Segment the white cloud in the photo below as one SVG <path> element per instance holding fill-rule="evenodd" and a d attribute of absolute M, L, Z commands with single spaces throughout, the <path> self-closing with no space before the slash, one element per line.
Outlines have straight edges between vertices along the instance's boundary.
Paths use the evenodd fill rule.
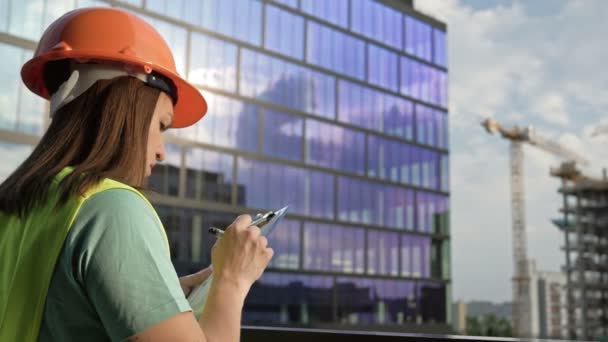
<path fill-rule="evenodd" d="M 566 103 L 562 95 L 555 93 L 547 93 L 540 96 L 532 106 L 531 110 L 533 111 L 545 120 L 545 121 L 554 123 L 564 127 L 568 125 L 569 121 L 569 116 L 566 107 Z"/>
<path fill-rule="evenodd" d="M 512 267 L 509 150 L 508 142 L 497 136 L 487 135 L 479 125 L 480 118 L 492 116 L 507 127 L 534 125 L 540 134 L 594 161 L 586 170 L 598 174 L 601 166 L 608 164 L 608 136 L 591 138 L 590 133 L 608 106 L 608 76 L 599 69 L 608 58 L 608 49 L 604 48 L 608 27 L 603 23 L 608 14 L 608 3 L 598 0 L 568 1 L 552 15 L 532 16 L 527 6 L 540 6 L 535 2 L 513 1 L 506 5 L 478 11 L 462 0 L 418 0 L 414 7 L 447 23 L 449 46 L 452 202 L 452 253 L 454 272 L 454 298 L 500 301 L 510 300 Z M 549 175 L 550 169 L 559 165 L 559 159 L 537 148 L 526 146 L 524 160 L 529 258 L 537 259 L 538 270 L 559 270 L 565 258 L 560 248 L 564 238 L 549 220 L 558 216 L 561 198 L 557 192 L 560 182 Z"/>

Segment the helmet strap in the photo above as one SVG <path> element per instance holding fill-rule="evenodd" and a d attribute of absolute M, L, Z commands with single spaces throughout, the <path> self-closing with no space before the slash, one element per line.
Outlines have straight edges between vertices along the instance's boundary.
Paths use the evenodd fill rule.
<path fill-rule="evenodd" d="M 130 76 L 138 79 L 147 84 L 147 74 L 140 72 L 136 72 L 117 65 L 107 64 L 88 64 L 72 63 L 71 69 L 73 70 L 70 76 L 58 89 L 51 97 L 50 102 L 50 117 L 52 118 L 59 109 L 79 96 L 92 86 L 99 80 L 111 79 L 122 76 Z"/>

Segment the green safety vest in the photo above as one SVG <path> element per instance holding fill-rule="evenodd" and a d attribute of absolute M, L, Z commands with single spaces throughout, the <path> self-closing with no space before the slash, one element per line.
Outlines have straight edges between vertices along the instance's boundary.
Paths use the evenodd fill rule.
<path fill-rule="evenodd" d="M 156 213 L 149 201 L 137 190 L 125 184 L 107 178 L 90 189 L 82 196 L 75 196 L 60 208 L 56 208 L 59 195 L 57 188 L 61 180 L 71 172 L 69 167 L 62 170 L 52 182 L 45 205 L 41 205 L 21 219 L 15 215 L 10 215 L 0 212 L 0 342 L 24 341 L 37 341 L 48 291 L 54 270 L 65 240 L 76 217 L 84 201 L 96 193 L 111 189 L 126 189 L 134 192 L 142 198 L 152 209 Z M 166 233 L 158 216 L 156 216 L 167 244 L 167 252 L 169 247 Z"/>

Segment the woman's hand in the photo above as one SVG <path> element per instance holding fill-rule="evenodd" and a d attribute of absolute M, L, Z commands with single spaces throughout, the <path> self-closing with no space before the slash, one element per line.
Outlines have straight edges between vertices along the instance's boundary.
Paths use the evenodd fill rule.
<path fill-rule="evenodd" d="M 266 237 L 262 236 L 259 228 L 256 226 L 249 227 L 252 221 L 250 215 L 240 215 L 226 230 L 222 237 L 214 246 L 212 252 L 212 266 L 215 274 L 214 276 L 217 283 L 225 283 L 236 289 L 242 297 L 244 299 L 252 284 L 259 278 L 270 261 L 274 253 L 272 249 L 267 246 L 268 242 Z"/>
<path fill-rule="evenodd" d="M 183 290 L 186 297 L 188 297 L 194 287 L 200 284 L 206 280 L 212 273 L 212 267 L 208 266 L 200 271 L 189 275 L 184 276 L 179 278 L 180 284 Z"/>

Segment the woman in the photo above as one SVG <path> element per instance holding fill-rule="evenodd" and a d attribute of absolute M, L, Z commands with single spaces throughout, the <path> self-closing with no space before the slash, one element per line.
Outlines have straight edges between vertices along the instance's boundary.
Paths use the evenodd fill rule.
<path fill-rule="evenodd" d="M 48 129 L 30 156 L 0 187 L 0 341 L 120 341 L 239 341 L 242 305 L 252 283 L 260 277 L 274 253 L 257 227 L 248 227 L 252 219 L 246 215 L 238 217 L 212 250 L 212 267 L 215 274 L 208 301 L 200 319 L 195 318 L 185 296 L 209 275 L 210 269 L 179 279 L 171 263 L 165 231 L 153 208 L 140 192 L 155 163 L 164 159 L 163 132 L 169 128 L 187 127 L 198 121 L 206 112 L 206 103 L 198 91 L 178 75 L 168 46 L 151 26 L 130 13 L 110 8 L 94 8 L 72 11 L 55 21 L 44 33 L 33 58 L 22 67 L 22 80 L 33 92 L 49 99 L 52 119 Z"/>

